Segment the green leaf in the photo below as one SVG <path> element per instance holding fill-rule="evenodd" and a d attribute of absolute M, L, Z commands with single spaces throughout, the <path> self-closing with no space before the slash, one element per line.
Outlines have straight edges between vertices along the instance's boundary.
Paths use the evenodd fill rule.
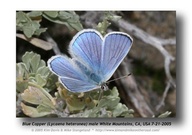
<path fill-rule="evenodd" d="M 24 91 L 28 86 L 28 83 L 26 79 L 28 78 L 28 72 L 24 63 L 17 63 L 16 66 L 16 88 L 17 92 L 21 92 L 20 93 Z"/>
<path fill-rule="evenodd" d="M 99 22 L 96 28 L 103 36 L 107 33 L 106 32 L 107 28 L 112 24 L 109 22 L 105 19 L 104 18 L 103 22 Z"/>
<path fill-rule="evenodd" d="M 31 21 L 27 23 L 22 27 L 22 29 L 24 33 L 27 37 L 27 38 L 31 38 L 32 36 L 33 34 L 34 36 L 35 31 L 39 29 L 40 25 L 39 23 L 34 21 Z"/>
<path fill-rule="evenodd" d="M 73 18 L 73 15 L 71 13 L 63 11 L 60 11 L 58 17 L 62 20 L 67 20 Z"/>
<path fill-rule="evenodd" d="M 70 111 L 70 112 L 83 110 L 85 106 L 85 103 L 83 99 L 79 98 L 74 95 L 70 96 L 70 97 L 66 99 L 67 106 Z"/>
<path fill-rule="evenodd" d="M 28 82 L 32 82 L 36 84 L 37 83 L 35 77 L 34 78 L 35 75 L 34 74 L 30 74 L 30 77 L 28 78 Z"/>
<path fill-rule="evenodd" d="M 42 15 L 42 11 L 33 11 L 26 14 L 30 17 L 37 17 Z"/>
<path fill-rule="evenodd" d="M 42 77 L 47 78 L 49 76 L 50 72 L 49 68 L 42 65 L 40 65 L 36 72 L 36 74 L 40 74 Z"/>
<path fill-rule="evenodd" d="M 83 28 L 81 23 L 77 22 L 78 23 L 69 23 L 69 25 L 73 28 L 78 31 L 81 31 Z"/>
<path fill-rule="evenodd" d="M 90 109 L 93 109 L 91 108 L 95 107 L 96 104 L 94 103 L 90 97 L 87 97 L 85 100 L 86 107 Z"/>
<path fill-rule="evenodd" d="M 28 82 L 26 81 L 17 81 L 16 84 L 16 90 L 20 93 L 22 93 L 26 88 L 27 90 L 28 84 Z"/>
<path fill-rule="evenodd" d="M 30 65 L 31 59 L 34 54 L 33 52 L 27 52 L 22 56 L 22 60 L 24 64 L 25 64 L 28 71 L 29 71 L 30 67 Z"/>
<path fill-rule="evenodd" d="M 45 90 L 49 92 L 55 89 L 56 87 L 55 83 L 57 82 L 58 78 L 58 77 L 51 72 L 47 66 L 46 68 L 46 64 L 44 60 L 41 60 L 40 54 L 39 56 L 38 54 L 31 52 L 26 52 L 22 57 L 22 59 L 23 63 L 21 63 L 17 64 L 16 69 L 17 67 L 17 81 L 24 81 L 24 80 L 28 82 L 32 82 L 42 87 L 45 87 Z M 22 87 L 19 84 L 18 88 Z"/>
<path fill-rule="evenodd" d="M 35 30 L 39 29 L 40 27 L 40 26 L 39 22 L 33 21 L 31 23 L 32 28 L 33 26 Z"/>
<path fill-rule="evenodd" d="M 23 28 L 22 28 L 24 33 L 27 38 L 31 38 L 34 33 L 36 29 L 34 27 L 28 26 L 23 26 Z"/>
<path fill-rule="evenodd" d="M 16 66 L 16 80 L 18 81 L 22 81 L 26 79 L 27 77 L 28 71 L 26 65 L 23 63 L 17 63 Z"/>
<path fill-rule="evenodd" d="M 21 95 L 22 99 L 26 102 L 37 105 L 41 105 L 48 106 L 52 108 L 54 108 L 54 103 L 46 96 L 50 93 L 44 93 L 47 91 L 42 92 L 42 90 L 38 88 L 30 86 L 29 85 L 28 89 L 25 90 Z M 49 96 L 51 96 L 50 94 Z"/>
<path fill-rule="evenodd" d="M 45 67 L 46 64 L 44 63 L 46 62 L 40 59 L 40 55 L 38 54 L 36 54 L 32 52 L 27 52 L 22 56 L 22 60 L 26 66 L 28 71 L 31 70 L 33 70 L 30 72 L 35 73 L 36 73 L 38 68 L 43 67 Z"/>
<path fill-rule="evenodd" d="M 46 64 L 44 60 L 40 60 L 39 64 L 39 68 L 42 67 L 46 66 Z"/>
<path fill-rule="evenodd" d="M 115 22 L 122 18 L 122 17 L 115 14 L 114 15 L 114 11 L 106 11 L 105 14 L 105 19 L 109 20 L 110 21 L 115 21 Z"/>
<path fill-rule="evenodd" d="M 48 29 L 46 28 L 40 28 L 36 30 L 34 34 L 38 36 L 42 33 L 46 31 Z"/>
<path fill-rule="evenodd" d="M 116 15 L 112 15 L 108 17 L 109 20 L 114 21 L 116 22 L 122 18 L 121 16 Z"/>
<path fill-rule="evenodd" d="M 40 60 L 40 55 L 37 54 L 35 55 L 31 58 L 31 64 L 32 72 L 35 73 L 36 73 L 37 70 L 39 66 Z"/>
<path fill-rule="evenodd" d="M 58 11 L 44 11 L 43 13 L 49 17 L 54 18 L 56 18 L 58 15 Z"/>
<path fill-rule="evenodd" d="M 26 23 L 31 19 L 29 18 L 28 18 L 24 12 L 19 11 L 19 12 L 16 13 L 16 24 L 22 26 L 22 23 Z"/>
<path fill-rule="evenodd" d="M 63 24 L 65 25 L 71 30 L 75 29 L 75 30 L 79 31 L 83 29 L 83 27 L 79 20 L 79 16 L 74 12 L 59 11 L 57 17 L 56 15 L 53 17 L 49 16 L 51 15 L 46 15 L 48 14 L 44 12 L 43 17 L 44 17 L 50 21 L 54 22 L 55 23 Z"/>
<path fill-rule="evenodd" d="M 118 97 L 119 95 L 118 91 L 116 87 L 112 87 L 114 88 L 110 91 L 112 93 L 108 96 L 113 97 Z"/>
<path fill-rule="evenodd" d="M 164 118 L 168 117 L 171 113 L 172 112 L 167 111 L 166 112 L 158 116 L 158 118 Z"/>
<path fill-rule="evenodd" d="M 35 79 L 38 85 L 42 87 L 45 86 L 46 82 L 47 82 L 46 79 L 43 78 L 40 74 L 36 74 L 36 75 Z"/>
<path fill-rule="evenodd" d="M 127 112 L 128 114 L 128 108 L 124 105 L 120 103 L 115 107 L 115 109 L 113 111 L 113 116 L 115 117 L 120 116 L 123 112 Z"/>
<path fill-rule="evenodd" d="M 106 107 L 110 109 L 117 105 L 120 100 L 121 99 L 117 97 L 115 98 L 105 98 L 101 99 L 98 105 L 98 107 Z"/>
<path fill-rule="evenodd" d="M 23 103 L 21 103 L 22 111 L 23 111 L 25 115 L 32 117 L 42 117 L 47 115 L 52 114 L 52 110 L 51 109 L 49 110 L 44 108 L 45 110 L 44 112 L 42 106 L 36 108 L 29 106 L 28 106 Z"/>
<path fill-rule="evenodd" d="M 44 28 L 40 28 L 40 24 L 38 23 L 42 20 L 33 20 L 29 17 L 34 17 L 43 15 L 42 14 L 42 12 L 40 11 L 34 11 L 27 13 L 21 12 L 17 12 L 16 15 L 16 29 L 20 31 L 23 31 L 24 35 L 28 38 L 30 38 L 34 35 L 40 35 L 43 31 L 44 33 L 46 29 Z"/>
<path fill-rule="evenodd" d="M 111 20 L 112 22 L 115 21 L 116 22 L 117 21 L 122 17 L 120 16 L 115 15 L 113 12 L 106 11 L 108 12 L 105 12 L 105 15 L 103 21 L 98 23 L 98 26 L 97 24 L 96 29 L 104 36 L 106 33 L 107 29 L 111 24 Z"/>
<path fill-rule="evenodd" d="M 49 92 L 50 92 L 50 91 L 55 89 L 56 87 L 56 83 L 58 80 L 58 78 L 55 74 L 51 73 L 50 74 L 47 78 L 47 82 L 45 88 L 49 88 L 45 90 Z"/>
<path fill-rule="evenodd" d="M 46 106 L 40 105 L 37 107 L 37 111 L 40 113 L 47 112 L 52 112 L 54 110 L 51 108 Z"/>

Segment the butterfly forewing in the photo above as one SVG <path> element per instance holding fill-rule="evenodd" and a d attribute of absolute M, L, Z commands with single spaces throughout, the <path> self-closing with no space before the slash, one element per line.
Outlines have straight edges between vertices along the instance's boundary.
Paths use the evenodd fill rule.
<path fill-rule="evenodd" d="M 99 70 L 101 62 L 102 44 L 102 39 L 101 35 L 97 31 L 88 29 L 78 33 L 73 39 L 70 45 L 70 50 L 69 48 L 70 54 L 74 57 L 76 57 L 82 64 L 86 66 L 92 70 L 92 72 L 96 72 Z"/>

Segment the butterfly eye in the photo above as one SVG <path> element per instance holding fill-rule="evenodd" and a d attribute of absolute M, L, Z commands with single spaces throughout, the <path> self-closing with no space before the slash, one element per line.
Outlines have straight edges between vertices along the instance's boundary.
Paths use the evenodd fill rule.
<path fill-rule="evenodd" d="M 101 88 L 103 91 L 107 91 L 108 90 L 108 86 L 106 84 L 102 84 L 101 87 Z"/>

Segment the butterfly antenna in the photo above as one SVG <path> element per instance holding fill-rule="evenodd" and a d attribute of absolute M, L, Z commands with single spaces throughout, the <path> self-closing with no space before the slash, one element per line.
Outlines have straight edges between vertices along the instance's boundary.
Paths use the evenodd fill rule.
<path fill-rule="evenodd" d="M 124 76 L 122 76 L 118 78 L 116 78 L 112 80 L 105 82 L 108 83 L 113 82 L 113 81 L 125 78 L 131 75 L 131 73 L 128 74 Z"/>

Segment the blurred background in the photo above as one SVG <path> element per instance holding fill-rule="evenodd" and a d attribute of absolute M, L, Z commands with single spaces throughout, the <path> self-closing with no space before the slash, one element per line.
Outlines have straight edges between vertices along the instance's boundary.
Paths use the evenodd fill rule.
<path fill-rule="evenodd" d="M 106 32 L 117 31 L 127 32 L 133 39 L 133 45 L 128 55 L 113 76 L 112 79 L 120 77 L 129 73 L 132 75 L 124 79 L 118 80 L 110 84 L 110 87 L 116 86 L 120 94 L 121 102 L 127 105 L 127 106 L 135 111 L 134 116 L 137 117 L 149 117 L 156 116 L 170 110 L 171 114 L 170 117 L 176 117 L 176 12 L 174 11 L 124 11 L 114 11 L 112 12 L 115 17 L 106 19 L 106 11 L 77 11 L 75 12 L 79 17 L 79 19 L 84 29 L 88 28 L 99 29 L 98 23 L 102 22 L 108 25 L 106 28 Z M 68 52 L 68 46 L 72 38 L 78 32 L 75 30 L 71 31 L 66 25 L 55 23 L 42 17 L 40 24 L 42 28 L 47 28 L 46 32 L 41 33 L 39 36 L 33 36 L 53 44 L 53 49 L 47 50 L 38 47 L 27 41 L 17 36 L 16 43 L 16 62 L 21 62 L 21 58 L 25 53 L 27 51 L 32 51 L 40 54 L 42 59 L 46 61 L 52 56 L 60 53 L 69 55 Z M 103 22 L 104 18 L 107 22 Z M 21 33 L 18 30 L 17 33 Z"/>

